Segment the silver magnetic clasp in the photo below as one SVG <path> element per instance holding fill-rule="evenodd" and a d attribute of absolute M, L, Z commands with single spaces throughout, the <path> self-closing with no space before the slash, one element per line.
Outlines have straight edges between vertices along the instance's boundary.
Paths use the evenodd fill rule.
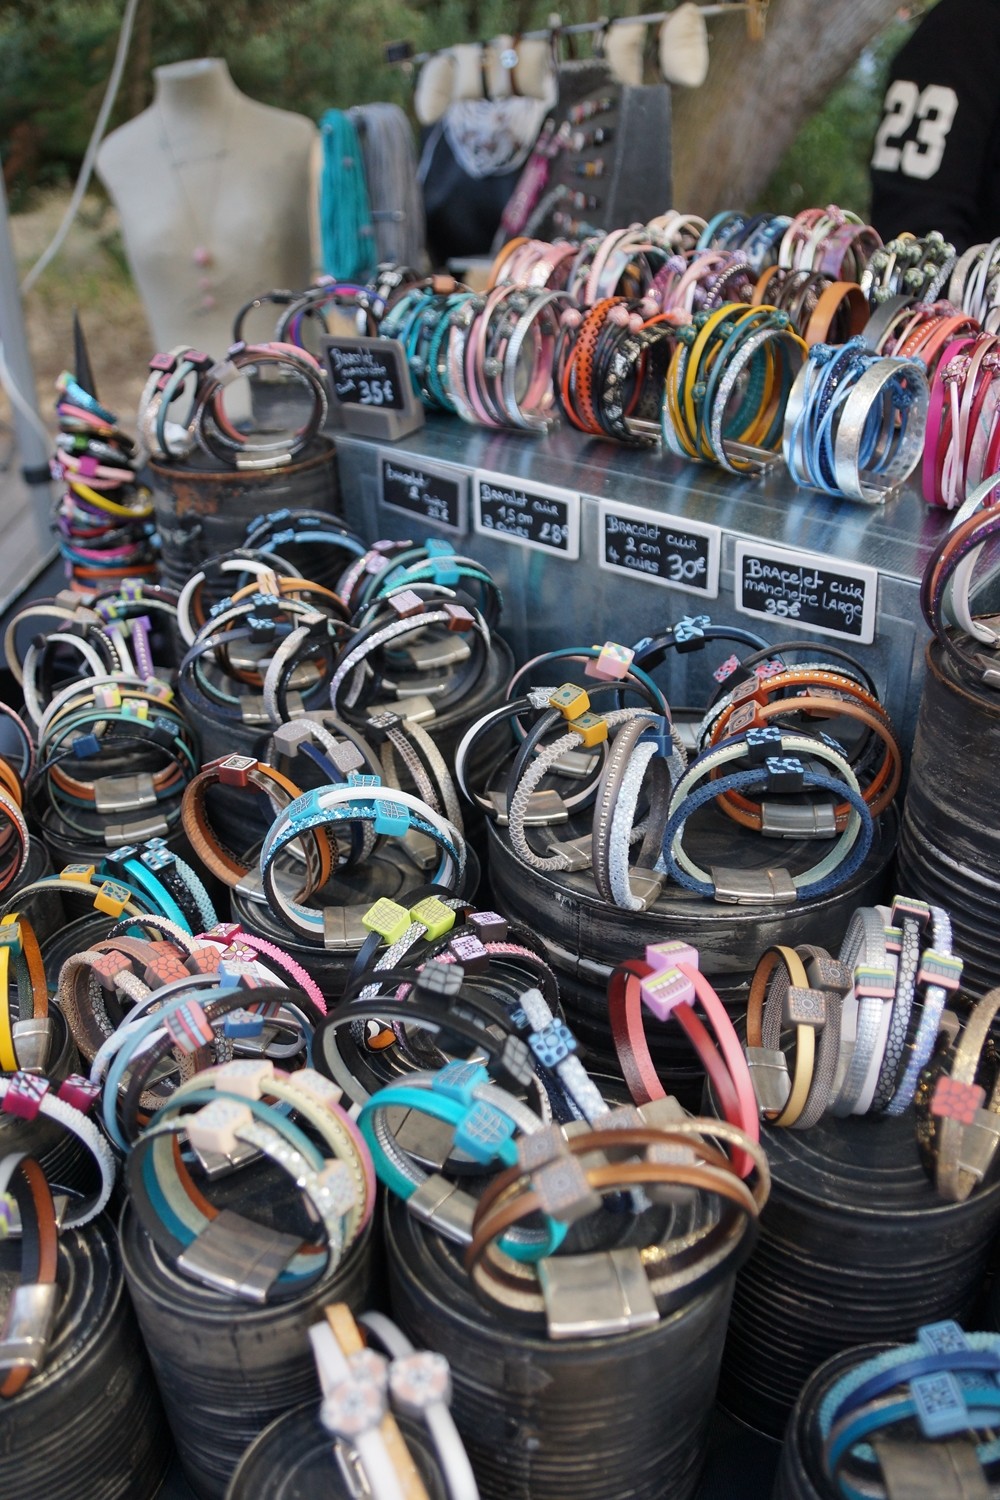
<path fill-rule="evenodd" d="M 786 1058 L 780 1050 L 748 1046 L 745 1051 L 752 1082 L 759 1109 L 763 1112 L 768 1111 L 780 1112 L 787 1103 L 791 1087 Z"/>
<path fill-rule="evenodd" d="M 258 870 L 250 868 L 237 884 L 235 888 L 238 894 L 250 901 L 260 904 L 265 904 L 267 899 L 264 892 L 262 880 Z"/>
<path fill-rule="evenodd" d="M 581 780 L 588 778 L 595 770 L 598 762 L 598 757 L 584 751 L 572 750 L 566 750 L 553 765 L 552 770 L 569 778 Z"/>
<path fill-rule="evenodd" d="M 714 900 L 726 904 L 749 905 L 792 904 L 798 899 L 796 889 L 789 871 L 783 867 L 775 869 L 751 870 L 712 866 L 709 871 L 715 890 Z"/>
<path fill-rule="evenodd" d="M 635 900 L 641 903 L 641 909 L 646 910 L 655 903 L 662 891 L 665 877 L 653 871 L 633 869 L 629 873 L 629 885 L 631 894 Z"/>
<path fill-rule="evenodd" d="M 11 1028 L 15 1054 L 19 1069 L 26 1072 L 40 1073 L 45 1071 L 53 1035 L 54 1023 L 50 1017 L 17 1020 Z"/>
<path fill-rule="evenodd" d="M 530 794 L 523 822 L 525 826 L 544 826 L 568 821 L 569 813 L 561 796 L 554 790 L 534 791 Z M 491 791 L 488 796 L 496 811 L 496 821 L 501 826 L 507 826 L 506 793 L 498 791 Z"/>
<path fill-rule="evenodd" d="M 433 839 L 411 826 L 404 835 L 401 841 L 407 853 L 420 870 L 427 871 L 435 868 L 439 859 L 439 851 Z"/>
<path fill-rule="evenodd" d="M 541 1259 L 536 1268 L 545 1305 L 549 1337 L 553 1340 L 604 1336 L 656 1325 L 659 1314 L 638 1249 L 631 1248 L 580 1255 L 570 1255 Z"/>
<path fill-rule="evenodd" d="M 164 817 L 151 817 L 145 820 L 106 825 L 104 832 L 104 843 L 107 848 L 116 848 L 128 845 L 139 844 L 158 837 L 167 837 L 171 831 Z"/>
<path fill-rule="evenodd" d="M 767 836 L 789 839 L 808 838 L 834 838 L 837 833 L 834 806 L 828 802 L 805 805 L 796 805 L 783 801 L 765 801 L 761 803 L 761 833 Z"/>
<path fill-rule="evenodd" d="M 475 1210 L 475 1200 L 437 1173 L 426 1179 L 407 1200 L 407 1207 L 415 1216 L 435 1229 L 445 1237 L 459 1244 L 468 1245 L 472 1240 L 472 1228 Z"/>
<path fill-rule="evenodd" d="M 136 811 L 156 804 L 156 793 L 152 777 L 148 772 L 130 775 L 103 778 L 95 784 L 95 810 L 102 814 Z"/>
<path fill-rule="evenodd" d="M 590 868 L 592 861 L 592 839 L 590 835 L 586 835 L 564 842 L 552 841 L 548 844 L 549 853 L 559 856 L 566 861 L 564 868 L 568 871 L 577 871 Z"/>
<path fill-rule="evenodd" d="M 462 663 L 470 657 L 470 647 L 466 641 L 452 633 L 451 638 L 438 641 L 418 641 L 405 648 L 404 652 L 415 670 L 420 671 L 434 670 Z"/>
<path fill-rule="evenodd" d="M 300 1241 L 294 1236 L 269 1229 L 228 1209 L 222 1209 L 178 1258 L 179 1268 L 205 1284 L 255 1303 L 264 1303 L 271 1287 L 300 1247 Z"/>
<path fill-rule="evenodd" d="M 1000 1139 L 1000 1116 L 984 1108 L 979 1108 L 971 1125 L 965 1126 L 961 1133 L 958 1155 L 960 1169 L 972 1173 L 978 1181 L 982 1180 L 992 1165 Z"/>
<path fill-rule="evenodd" d="M 393 704 L 394 711 L 398 712 L 404 720 L 410 720 L 423 724 L 430 722 L 436 718 L 436 709 L 430 697 L 425 693 L 417 692 L 409 693 L 399 689 Z"/>
<path fill-rule="evenodd" d="M 211 1152 L 193 1148 L 194 1152 L 207 1178 L 211 1181 L 217 1180 L 245 1166 L 262 1157 L 260 1149 L 248 1142 L 237 1141 L 235 1150 L 231 1153 Z M 240 1039 L 244 1047 L 247 1039 Z"/>
<path fill-rule="evenodd" d="M 323 910 L 323 939 L 324 947 L 335 950 L 342 949 L 355 949 L 361 946 L 368 935 L 367 929 L 363 926 L 360 915 L 354 908 L 342 907 L 328 907 Z"/>
<path fill-rule="evenodd" d="M 34 1283 L 27 1285 L 18 1285 L 13 1291 L 0 1340 L 0 1372 L 27 1369 L 35 1374 L 42 1366 L 53 1329 L 58 1305 L 58 1286 L 54 1283 Z"/>
<path fill-rule="evenodd" d="M 240 697 L 240 718 L 245 725 L 262 726 L 269 724 L 269 717 L 266 711 L 262 695 L 246 694 Z"/>

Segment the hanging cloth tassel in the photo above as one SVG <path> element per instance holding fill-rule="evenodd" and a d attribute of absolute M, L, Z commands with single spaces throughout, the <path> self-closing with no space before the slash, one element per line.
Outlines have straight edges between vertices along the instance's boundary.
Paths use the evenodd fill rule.
<path fill-rule="evenodd" d="M 319 186 L 319 216 L 323 270 L 339 282 L 367 281 L 376 267 L 376 250 L 361 148 L 354 123 L 344 111 L 328 110 L 320 119 L 322 158 Z"/>

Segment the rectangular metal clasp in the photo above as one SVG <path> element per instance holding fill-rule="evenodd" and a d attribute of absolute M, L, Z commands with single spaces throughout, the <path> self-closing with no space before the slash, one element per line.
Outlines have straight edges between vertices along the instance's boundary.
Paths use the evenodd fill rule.
<path fill-rule="evenodd" d="M 12 1029 L 15 1056 L 20 1070 L 33 1073 L 44 1073 L 53 1036 L 54 1023 L 50 1017 L 28 1018 L 14 1022 Z"/>
<path fill-rule="evenodd" d="M 786 1058 L 780 1050 L 749 1046 L 745 1049 L 747 1061 L 758 1106 L 761 1110 L 780 1112 L 787 1102 L 791 1086 Z"/>
<path fill-rule="evenodd" d="M 403 649 L 415 670 L 421 671 L 433 670 L 462 663 L 467 660 L 470 654 L 469 644 L 459 636 L 451 634 L 450 639 L 443 639 L 439 641 L 419 641 Z"/>
<path fill-rule="evenodd" d="M 994 1159 L 1000 1139 L 1000 1116 L 984 1108 L 978 1108 L 972 1124 L 965 1127 L 961 1132 L 959 1148 L 959 1167 L 971 1173 L 980 1181 L 984 1178 Z"/>
<path fill-rule="evenodd" d="M 358 949 L 366 939 L 368 932 L 361 922 L 361 908 L 333 907 L 328 907 L 323 910 L 323 938 L 324 946 L 329 949 Z"/>
<path fill-rule="evenodd" d="M 569 750 L 564 752 L 554 764 L 552 768 L 554 772 L 572 779 L 584 780 L 593 773 L 597 765 L 598 757 L 583 751 Z"/>
<path fill-rule="evenodd" d="M 436 718 L 436 709 L 430 697 L 424 692 L 410 692 L 404 687 L 396 687 L 397 698 L 390 706 L 406 720 L 412 720 L 422 724 L 428 723 Z"/>
<path fill-rule="evenodd" d="M 715 889 L 715 901 L 726 904 L 751 905 L 792 904 L 797 900 L 797 893 L 791 876 L 787 868 L 749 870 L 726 867 L 712 866 L 710 872 Z"/>
<path fill-rule="evenodd" d="M 209 1181 L 215 1181 L 253 1162 L 262 1156 L 260 1149 L 248 1142 L 237 1141 L 236 1148 L 231 1154 L 205 1151 L 194 1148 L 194 1153 Z"/>
<path fill-rule="evenodd" d="M 438 1174 L 433 1174 L 419 1186 L 407 1201 L 408 1210 L 452 1241 L 465 1245 L 471 1243 L 475 1201 L 472 1197 Z"/>
<path fill-rule="evenodd" d="M 549 854 L 557 854 L 563 857 L 567 862 L 565 869 L 569 871 L 577 871 L 590 868 L 592 861 L 592 835 L 585 835 L 575 839 L 563 842 L 551 841 L 548 845 Z"/>
<path fill-rule="evenodd" d="M 434 870 L 440 857 L 438 847 L 430 837 L 416 829 L 410 828 L 404 835 L 401 841 L 404 848 L 416 866 L 422 871 Z"/>
<path fill-rule="evenodd" d="M 156 804 L 156 793 L 151 774 L 147 773 L 102 778 L 95 783 L 95 810 L 102 814 L 136 811 Z"/>
<path fill-rule="evenodd" d="M 534 790 L 530 795 L 524 819 L 525 826 L 543 826 L 568 821 L 569 813 L 561 796 L 554 790 Z M 507 826 L 506 793 L 495 790 L 488 793 L 489 798 L 496 810 L 496 821 L 502 826 Z"/>
<path fill-rule="evenodd" d="M 835 811 L 832 803 L 826 802 L 804 805 L 795 805 L 783 800 L 769 801 L 765 799 L 761 804 L 761 833 L 767 836 L 790 839 L 809 838 L 834 838 L 837 833 Z"/>
<path fill-rule="evenodd" d="M 246 694 L 240 697 L 240 713 L 241 719 L 244 724 L 255 726 L 266 726 L 269 722 L 262 695 Z"/>
<path fill-rule="evenodd" d="M 293 1236 L 269 1229 L 228 1209 L 222 1209 L 177 1259 L 181 1269 L 207 1285 L 255 1303 L 263 1303 L 272 1285 L 300 1248 L 300 1240 Z"/>
<path fill-rule="evenodd" d="M 54 1325 L 58 1304 L 59 1292 L 56 1283 L 34 1283 L 16 1286 L 11 1297 L 0 1341 L 0 1371 L 27 1369 L 34 1373 L 41 1368 Z"/>
<path fill-rule="evenodd" d="M 157 837 L 167 837 L 171 831 L 164 817 L 150 817 L 146 820 L 106 825 L 104 832 L 104 843 L 106 847 L 113 848 L 142 843 Z"/>
<path fill-rule="evenodd" d="M 541 1259 L 536 1267 L 545 1305 L 549 1338 L 566 1339 L 604 1336 L 651 1326 L 659 1322 L 659 1314 L 639 1252 L 633 1248 Z"/>

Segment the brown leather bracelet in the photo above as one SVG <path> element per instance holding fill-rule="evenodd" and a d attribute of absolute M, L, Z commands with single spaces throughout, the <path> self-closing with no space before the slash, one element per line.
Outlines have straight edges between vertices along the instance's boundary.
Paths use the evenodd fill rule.
<path fill-rule="evenodd" d="M 264 792 L 276 814 L 301 795 L 301 788 L 273 768 L 246 756 L 234 755 L 209 762 L 187 785 L 181 803 L 181 822 L 192 849 L 210 871 L 229 886 L 236 886 L 248 873 L 251 867 L 244 859 L 224 846 L 212 829 L 207 817 L 206 793 L 210 786 L 225 785 L 239 790 L 254 789 Z M 336 859 L 336 847 L 326 829 L 317 829 L 303 836 L 302 845 L 306 861 L 307 880 L 295 899 L 303 900 L 327 883 Z"/>
<path fill-rule="evenodd" d="M 55 1309 L 55 1292 L 58 1262 L 58 1231 L 52 1195 L 45 1173 L 33 1157 L 21 1156 L 13 1170 L 19 1174 L 29 1193 L 12 1193 L 22 1212 L 22 1271 L 19 1286 L 28 1289 L 42 1288 L 47 1299 L 52 1298 L 51 1308 L 41 1321 L 46 1326 L 44 1338 L 38 1335 L 44 1347 L 38 1352 L 43 1355 Z M 26 1363 L 13 1366 L 0 1386 L 0 1398 L 9 1399 L 19 1394 L 35 1371 Z M 13 1312 L 13 1299 L 7 1313 L 9 1320 Z M 0 1330 L 0 1345 L 7 1329 Z M 25 1213 L 30 1200 L 32 1213 Z"/>
<path fill-rule="evenodd" d="M 604 1194 L 636 1187 L 689 1186 L 731 1201 L 751 1218 L 756 1218 L 758 1210 L 752 1194 L 729 1168 L 646 1162 L 628 1162 L 588 1168 L 584 1174 L 587 1186 L 593 1193 Z M 536 1213 L 544 1211 L 543 1199 L 536 1190 L 530 1188 L 501 1203 L 490 1214 L 477 1211 L 473 1226 L 473 1238 L 465 1257 L 465 1269 L 471 1274 L 491 1244 L 516 1224 Z M 618 1132 L 593 1132 L 590 1149 L 599 1149 L 597 1141 L 607 1142 L 609 1150 L 615 1145 Z"/>

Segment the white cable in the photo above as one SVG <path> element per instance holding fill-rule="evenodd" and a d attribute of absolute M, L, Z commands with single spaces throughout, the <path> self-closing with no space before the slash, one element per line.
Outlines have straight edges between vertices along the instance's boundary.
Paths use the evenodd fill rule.
<path fill-rule="evenodd" d="M 126 61 L 136 14 L 140 0 L 127 0 L 113 65 L 105 93 L 72 196 L 63 218 L 52 240 L 25 276 L 20 289 L 23 295 L 30 289 L 60 249 L 77 214 L 91 177 L 99 148 L 117 95 Z"/>
<path fill-rule="evenodd" d="M 45 427 L 36 410 L 14 381 L 7 363 L 2 339 L 0 339 L 0 381 L 11 403 L 40 435 L 47 449 L 51 449 L 53 442 L 53 436 Z"/>

